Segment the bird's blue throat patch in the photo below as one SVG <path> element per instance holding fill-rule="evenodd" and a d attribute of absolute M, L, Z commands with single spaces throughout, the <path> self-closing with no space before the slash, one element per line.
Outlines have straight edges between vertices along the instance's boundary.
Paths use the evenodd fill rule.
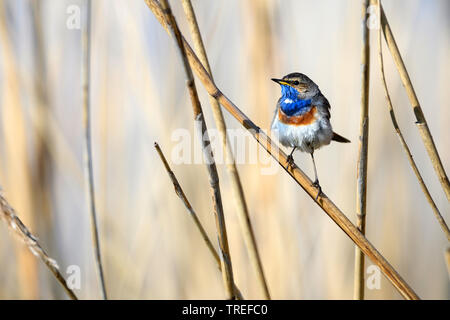
<path fill-rule="evenodd" d="M 286 85 L 281 85 L 282 92 L 282 96 L 280 102 L 280 106 L 282 111 L 288 116 L 294 116 L 301 115 L 311 110 L 311 99 L 300 99 L 298 96 L 299 92 L 294 88 L 290 86 Z"/>

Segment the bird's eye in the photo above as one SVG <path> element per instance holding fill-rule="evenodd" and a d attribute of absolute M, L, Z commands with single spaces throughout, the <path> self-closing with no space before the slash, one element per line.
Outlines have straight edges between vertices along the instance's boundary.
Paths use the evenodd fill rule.
<path fill-rule="evenodd" d="M 299 85 L 299 81 L 296 80 L 292 83 L 295 85 Z"/>

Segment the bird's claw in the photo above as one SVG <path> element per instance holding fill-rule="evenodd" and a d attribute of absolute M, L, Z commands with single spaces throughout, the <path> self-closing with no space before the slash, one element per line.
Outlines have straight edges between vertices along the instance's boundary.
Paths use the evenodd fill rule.
<path fill-rule="evenodd" d="M 287 166 L 288 170 L 289 168 L 293 168 L 294 163 L 294 159 L 292 155 L 288 155 L 287 160 Z"/>
<path fill-rule="evenodd" d="M 317 188 L 318 190 L 317 196 L 315 197 L 315 201 L 317 201 L 320 194 L 321 196 L 322 192 L 322 189 L 320 185 L 318 180 L 316 180 L 313 182 L 313 186 Z"/>

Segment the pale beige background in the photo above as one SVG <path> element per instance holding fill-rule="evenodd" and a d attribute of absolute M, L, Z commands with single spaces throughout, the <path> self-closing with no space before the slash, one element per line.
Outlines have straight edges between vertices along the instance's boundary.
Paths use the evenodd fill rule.
<path fill-rule="evenodd" d="M 141 0 L 93 0 L 92 97 L 94 165 L 100 230 L 107 286 L 110 297 L 118 299 L 220 299 L 224 297 L 221 279 L 214 262 L 173 189 L 153 147 L 153 142 L 158 141 L 168 157 L 176 143 L 170 139 L 175 129 L 184 128 L 193 133 L 192 115 L 181 66 L 174 44 Z M 100 298 L 99 289 L 95 273 L 83 176 L 83 152 L 80 77 L 80 31 L 66 29 L 67 7 L 72 4 L 83 5 L 82 1 L 38 0 L 40 13 L 34 21 L 30 11 L 32 1 L 0 0 L 5 17 L 0 26 L 0 184 L 6 196 L 65 272 L 68 265 L 79 265 L 82 273 L 80 298 Z M 355 217 L 356 168 L 359 122 L 361 23 L 361 1 L 297 1 L 291 0 L 217 1 L 193 0 L 216 82 L 223 92 L 263 129 L 267 130 L 280 89 L 270 79 L 295 71 L 306 73 L 317 83 L 332 105 L 332 123 L 336 131 L 352 140 L 352 145 L 332 144 L 315 154 L 323 190 L 354 222 Z M 246 164 L 239 167 L 270 290 L 274 299 L 352 299 L 354 245 L 343 233 L 283 171 L 273 175 L 261 175 L 258 164 Z M 416 180 L 392 127 L 381 87 L 376 45 L 376 32 L 371 32 L 372 57 L 370 99 L 370 131 L 367 236 L 423 299 L 446 299 L 450 298 L 449 281 L 443 257 L 444 249 L 448 244 Z M 446 169 L 450 169 L 449 126 L 450 38 L 449 1 L 385 0 L 383 4 Z M 66 298 L 48 271 L 27 252 L 1 222 L 0 227 L 0 298 Z M 389 53 L 384 49 L 387 78 L 401 128 L 442 215 L 448 220 L 450 207 L 438 182 L 414 124 L 414 117 Z M 224 165 L 218 165 L 236 282 L 246 298 L 262 298 L 244 246 Z M 173 169 L 212 239 L 216 239 L 206 171 L 204 165 L 173 165 Z M 397 299 L 402 298 L 383 276 L 380 290 L 366 291 L 369 299 Z M 198 82 L 199 91 L 209 127 L 214 127 L 207 94 Z M 188 30 L 180 2 L 171 1 L 181 28 L 189 41 Z M 309 155 L 295 154 L 297 164 L 309 175 L 313 174 Z M 228 128 L 240 128 L 239 124 L 226 113 Z"/>

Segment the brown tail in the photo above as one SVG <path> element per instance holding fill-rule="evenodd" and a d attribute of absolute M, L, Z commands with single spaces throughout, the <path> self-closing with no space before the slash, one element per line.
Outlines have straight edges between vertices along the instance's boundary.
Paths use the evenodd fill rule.
<path fill-rule="evenodd" d="M 332 140 L 337 141 L 335 142 L 346 143 L 350 143 L 351 141 L 340 135 L 334 132 L 333 131 L 333 135 Z"/>

